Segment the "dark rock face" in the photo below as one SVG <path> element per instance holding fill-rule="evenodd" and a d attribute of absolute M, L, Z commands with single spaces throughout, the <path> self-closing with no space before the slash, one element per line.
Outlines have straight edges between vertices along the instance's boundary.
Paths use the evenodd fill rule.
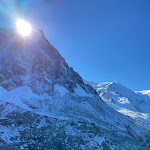
<path fill-rule="evenodd" d="M 65 87 L 69 91 L 73 93 L 77 83 L 78 84 L 85 89 L 87 93 L 90 93 L 89 89 L 91 89 L 92 93 L 96 94 L 95 90 L 86 86 L 83 82 L 82 78 L 80 77 L 78 73 L 73 70 L 74 69 L 68 66 L 68 65 L 58 52 L 46 39 L 43 32 L 41 30 L 34 32 L 32 36 L 24 39 L 18 35 L 12 30 L 7 30 L 7 34 L 3 29 L 0 33 L 1 34 L 0 39 L 0 67 L 1 65 L 0 74 L 0 85 L 6 89 L 11 90 L 20 86 L 29 85 L 35 93 L 39 94 L 44 92 L 53 95 L 53 89 L 55 84 L 59 84 Z"/>

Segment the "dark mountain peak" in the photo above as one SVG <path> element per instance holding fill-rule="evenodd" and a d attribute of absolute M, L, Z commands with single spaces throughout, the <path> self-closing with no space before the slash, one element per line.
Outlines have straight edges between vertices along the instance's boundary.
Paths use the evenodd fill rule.
<path fill-rule="evenodd" d="M 42 29 L 38 29 L 38 32 L 42 34 L 44 36 L 45 36 L 43 30 Z"/>
<path fill-rule="evenodd" d="M 20 86 L 28 85 L 27 86 L 31 87 L 34 92 L 39 94 L 43 93 L 48 93 L 52 96 L 54 89 L 54 84 L 58 84 L 66 88 L 68 91 L 73 92 L 77 84 L 81 86 L 89 94 L 89 86 L 86 86 L 83 81 L 79 74 L 69 67 L 65 60 L 59 53 L 56 48 L 53 47 L 44 36 L 44 32 L 41 29 L 34 32 L 29 37 L 25 38 L 20 38 L 20 35 L 14 30 L 8 29 L 0 29 L 0 85 L 6 89 L 10 90 Z"/>

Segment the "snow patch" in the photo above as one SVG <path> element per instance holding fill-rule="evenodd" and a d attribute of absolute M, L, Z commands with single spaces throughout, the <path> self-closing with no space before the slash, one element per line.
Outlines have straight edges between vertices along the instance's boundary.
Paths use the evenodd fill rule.
<path fill-rule="evenodd" d="M 93 95 L 91 94 L 86 93 L 86 92 L 81 86 L 77 84 L 76 86 L 78 86 L 74 89 L 74 93 L 79 96 L 84 97 L 93 97 Z"/>
<path fill-rule="evenodd" d="M 0 90 L 1 88 L 0 93 L 0 100 L 3 100 L 1 101 L 12 103 L 16 105 L 16 106 L 20 106 L 22 108 L 29 109 L 29 107 L 24 103 L 31 100 L 31 98 L 37 98 L 38 100 L 39 96 L 35 94 L 34 94 L 30 88 L 26 86 L 22 86 L 24 87 L 20 87 L 10 91 L 3 90 L 1 87 Z"/>
<path fill-rule="evenodd" d="M 61 97 L 62 96 L 66 94 L 70 92 L 64 87 L 60 85 L 56 84 L 54 87 L 55 92 L 59 93 Z"/>

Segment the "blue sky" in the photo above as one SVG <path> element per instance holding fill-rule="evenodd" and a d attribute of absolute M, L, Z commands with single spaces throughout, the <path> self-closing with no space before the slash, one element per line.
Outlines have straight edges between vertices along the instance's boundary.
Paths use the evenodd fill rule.
<path fill-rule="evenodd" d="M 15 27 L 14 23 L 17 17 L 23 17 L 29 21 L 33 25 L 35 29 L 42 28 L 44 31 L 47 38 L 53 46 L 54 45 L 65 59 L 67 63 L 85 79 L 88 80 L 92 80 L 96 82 L 102 82 L 117 81 L 131 89 L 136 90 L 141 90 L 150 89 L 150 68 L 149 70 L 150 61 L 150 1 L 148 0 L 96 0 L 35 0 L 28 2 L 25 0 L 21 0 L 15 1 L 10 4 L 10 0 L 0 0 L 0 27 Z M 5 10 L 3 7 L 2 1 L 5 1 Z"/>

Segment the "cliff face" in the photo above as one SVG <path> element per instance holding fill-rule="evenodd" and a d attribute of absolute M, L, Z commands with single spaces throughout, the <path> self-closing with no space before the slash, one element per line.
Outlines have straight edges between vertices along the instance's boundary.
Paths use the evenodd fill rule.
<path fill-rule="evenodd" d="M 25 39 L 17 34 L 14 30 L 1 29 L 0 34 L 0 68 L 1 66 L 0 73 L 0 85 L 6 89 L 11 90 L 20 86 L 26 85 L 32 88 L 35 93 L 41 94 L 41 92 L 48 93 L 52 95 L 54 91 L 54 85 L 59 84 L 67 88 L 70 92 L 74 92 L 74 88 L 75 88 L 77 83 L 89 93 L 88 87 L 84 83 L 81 77 L 71 68 L 68 65 L 65 61 L 60 55 L 59 53 L 46 39 L 43 32 L 40 30 L 35 32 L 29 37 Z M 94 94 L 96 92 L 93 90 Z"/>

